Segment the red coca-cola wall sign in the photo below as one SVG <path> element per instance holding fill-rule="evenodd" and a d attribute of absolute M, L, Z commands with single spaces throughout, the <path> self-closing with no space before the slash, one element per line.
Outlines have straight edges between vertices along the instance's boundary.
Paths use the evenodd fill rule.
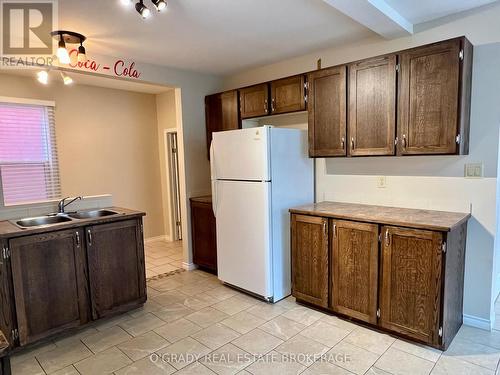
<path fill-rule="evenodd" d="M 116 60 L 113 64 L 108 65 L 99 63 L 95 60 L 89 59 L 85 62 L 77 62 L 78 49 L 72 49 L 69 54 L 70 54 L 71 62 L 69 65 L 73 68 L 77 68 L 83 70 L 94 72 L 100 72 L 106 74 L 110 74 L 119 77 L 138 79 L 140 78 L 142 73 L 136 68 L 135 62 L 126 62 L 121 59 Z"/>

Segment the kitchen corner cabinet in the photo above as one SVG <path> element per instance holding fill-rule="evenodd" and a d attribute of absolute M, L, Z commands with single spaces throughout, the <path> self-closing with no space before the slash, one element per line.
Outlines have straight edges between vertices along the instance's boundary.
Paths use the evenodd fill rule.
<path fill-rule="evenodd" d="M 470 214 L 451 213 L 329 202 L 291 209 L 292 263 L 292 292 L 297 301 L 322 308 L 346 318 L 364 322 L 393 334 L 445 350 L 451 342 L 462 324 L 464 270 L 467 224 Z"/>
<path fill-rule="evenodd" d="M 312 72 L 308 74 L 308 80 L 309 92 L 308 96 L 309 136 L 309 153 L 311 157 L 346 156 L 346 115 L 347 89 L 346 66 L 340 66 Z"/>
<path fill-rule="evenodd" d="M 87 250 L 93 319 L 98 319 L 137 307 L 146 301 L 146 287 L 144 249 L 142 231 L 142 223 L 138 224 L 136 220 L 130 220 L 112 223 L 96 225 L 86 228 Z"/>
<path fill-rule="evenodd" d="M 300 111 L 304 111 L 306 108 L 306 96 L 305 92 L 306 88 L 305 79 L 304 75 L 295 76 L 270 82 L 271 98 L 271 114 L 279 114 Z"/>
<path fill-rule="evenodd" d="M 24 237 L 11 240 L 10 245 L 13 285 L 19 344 L 26 345 L 62 331 L 79 326 L 89 321 L 87 271 L 82 230 L 76 229 Z"/>
<path fill-rule="evenodd" d="M 398 155 L 439 154 L 468 154 L 471 79 L 472 73 L 472 46 L 466 38 L 458 38 L 401 52 L 399 56 L 399 71 L 398 132 L 400 140 L 398 147 Z"/>
<path fill-rule="evenodd" d="M 205 197 L 190 198 L 191 210 L 191 224 L 192 234 L 193 256 L 193 263 L 213 273 L 217 273 L 217 256 L 216 233 L 216 219 L 213 212 L 212 205 L 212 200 L 210 196 Z"/>
<path fill-rule="evenodd" d="M 207 144 L 207 149 L 210 149 L 212 138 L 212 134 L 215 132 L 229 130 L 233 130 L 241 128 L 241 121 L 239 111 L 239 95 L 237 90 L 233 90 L 217 94 L 207 96 L 205 100 L 206 128 Z"/>
<path fill-rule="evenodd" d="M 397 80 L 396 73 L 397 55 L 388 55 L 354 63 L 349 65 L 349 87 L 348 120 L 349 156 L 361 156 L 394 155 L 395 151 L 396 113 L 396 94 Z"/>
<path fill-rule="evenodd" d="M 328 273 L 329 255 L 328 220 L 320 217 L 316 217 L 300 215 L 293 215 L 291 224 L 292 238 L 292 261 L 293 295 L 299 299 L 321 307 L 328 307 Z"/>
<path fill-rule="evenodd" d="M 269 88 L 267 83 L 256 85 L 244 88 L 239 90 L 240 100 L 240 111 L 242 119 L 265 116 L 269 114 Z"/>

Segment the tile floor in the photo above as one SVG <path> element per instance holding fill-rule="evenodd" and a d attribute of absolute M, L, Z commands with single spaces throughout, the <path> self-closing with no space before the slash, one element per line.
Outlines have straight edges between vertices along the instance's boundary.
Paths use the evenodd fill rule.
<path fill-rule="evenodd" d="M 446 353 L 387 336 L 299 305 L 290 297 L 274 305 L 270 305 L 221 285 L 215 276 L 199 271 L 181 273 L 163 279 L 148 281 L 149 299 L 144 307 L 109 320 L 96 323 L 70 336 L 57 339 L 16 355 L 12 359 L 13 375 L 38 374 L 92 375 L 107 374 L 125 375 L 195 374 L 303 374 L 307 375 L 326 374 L 492 374 L 499 374 L 498 367 L 500 356 L 500 331 L 488 332 L 464 326 Z"/>
<path fill-rule="evenodd" d="M 170 242 L 158 241 L 145 244 L 146 272 L 146 277 L 150 278 L 155 276 L 173 271 L 182 267 L 183 254 L 182 251 L 182 241 Z"/>

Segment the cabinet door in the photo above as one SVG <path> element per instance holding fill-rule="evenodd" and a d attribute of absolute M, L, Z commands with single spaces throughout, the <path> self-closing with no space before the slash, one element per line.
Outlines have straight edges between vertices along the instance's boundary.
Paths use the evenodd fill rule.
<path fill-rule="evenodd" d="M 268 83 L 264 84 L 261 84 L 239 90 L 240 95 L 241 119 L 263 116 L 267 115 L 269 112 L 269 96 Z"/>
<path fill-rule="evenodd" d="M 457 150 L 456 138 L 458 131 L 459 93 L 459 75 L 461 62 L 459 57 L 460 47 L 460 40 L 454 40 L 414 49 L 400 54 L 400 82 L 398 110 L 398 135 L 400 142 L 397 152 L 402 155 L 415 154 L 454 154 Z"/>
<path fill-rule="evenodd" d="M 207 136 L 207 149 L 209 149 L 212 139 L 212 133 L 218 131 L 233 130 L 241 128 L 241 123 L 239 113 L 239 96 L 237 90 L 233 90 L 219 94 L 210 95 L 205 98 L 206 126 Z"/>
<path fill-rule="evenodd" d="M 12 334 L 13 330 L 16 328 L 15 319 L 15 304 L 13 294 L 12 283 L 11 264 L 10 260 L 7 256 L 3 257 L 3 252 L 0 256 L 0 329 L 4 334 L 6 339 L 11 347 L 14 347 L 16 343 Z M 8 248 L 8 244 L 7 240 L 4 241 L 0 240 L 0 250 L 6 249 Z"/>
<path fill-rule="evenodd" d="M 305 76 L 301 75 L 293 77 L 287 78 L 271 82 L 271 114 L 278 114 L 297 111 L 302 111 L 306 109 L 305 92 Z"/>
<path fill-rule="evenodd" d="M 145 302 L 146 298 L 144 251 L 142 233 L 140 220 L 129 220 L 125 221 L 97 225 L 86 228 L 87 246 L 91 297 L 93 318 L 98 319 L 118 312 L 130 310 L 135 305 L 139 306 Z"/>
<path fill-rule="evenodd" d="M 441 233 L 429 231 L 394 227 L 382 227 L 383 235 L 380 302 L 381 314 L 379 324 L 383 327 L 415 339 L 431 344 L 437 345 L 439 340 L 441 285 L 442 248 L 442 237 Z"/>
<path fill-rule="evenodd" d="M 323 307 L 328 307 L 329 254 L 328 247 L 328 219 L 318 217 L 298 215 L 292 215 L 292 290 L 295 297 L 300 300 Z"/>
<path fill-rule="evenodd" d="M 20 345 L 25 345 L 73 327 L 86 323 L 89 319 L 88 293 L 87 286 L 87 273 L 84 246 L 82 245 L 83 233 L 77 229 L 23 237 L 11 240 L 10 244 L 14 292 Z"/>
<path fill-rule="evenodd" d="M 349 131 L 350 151 L 350 156 L 394 155 L 395 151 L 396 113 L 396 55 L 389 55 L 351 64 L 349 68 L 349 123 L 348 127 Z"/>
<path fill-rule="evenodd" d="M 216 223 L 211 204 L 191 201 L 191 223 L 192 231 L 193 253 L 193 263 L 197 265 L 208 269 L 215 272 L 217 271 L 217 258 L 216 235 Z"/>
<path fill-rule="evenodd" d="M 331 266 L 332 283 L 331 292 L 332 309 L 336 312 L 364 321 L 375 324 L 377 320 L 376 313 L 377 309 L 378 271 L 378 225 L 343 221 L 332 221 L 333 251 Z"/>
<path fill-rule="evenodd" d="M 309 90 L 309 102 L 308 106 L 309 118 L 309 152 L 311 157 L 346 156 L 346 66 L 341 66 L 313 72 L 308 74 Z"/>

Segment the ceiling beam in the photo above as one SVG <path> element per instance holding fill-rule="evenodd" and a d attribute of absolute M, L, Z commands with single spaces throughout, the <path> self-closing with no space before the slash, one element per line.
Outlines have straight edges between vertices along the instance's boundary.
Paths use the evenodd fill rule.
<path fill-rule="evenodd" d="M 387 39 L 392 39 L 413 34 L 413 24 L 396 11 L 383 0 L 323 0 L 328 4 L 351 18 L 361 24 Z"/>

